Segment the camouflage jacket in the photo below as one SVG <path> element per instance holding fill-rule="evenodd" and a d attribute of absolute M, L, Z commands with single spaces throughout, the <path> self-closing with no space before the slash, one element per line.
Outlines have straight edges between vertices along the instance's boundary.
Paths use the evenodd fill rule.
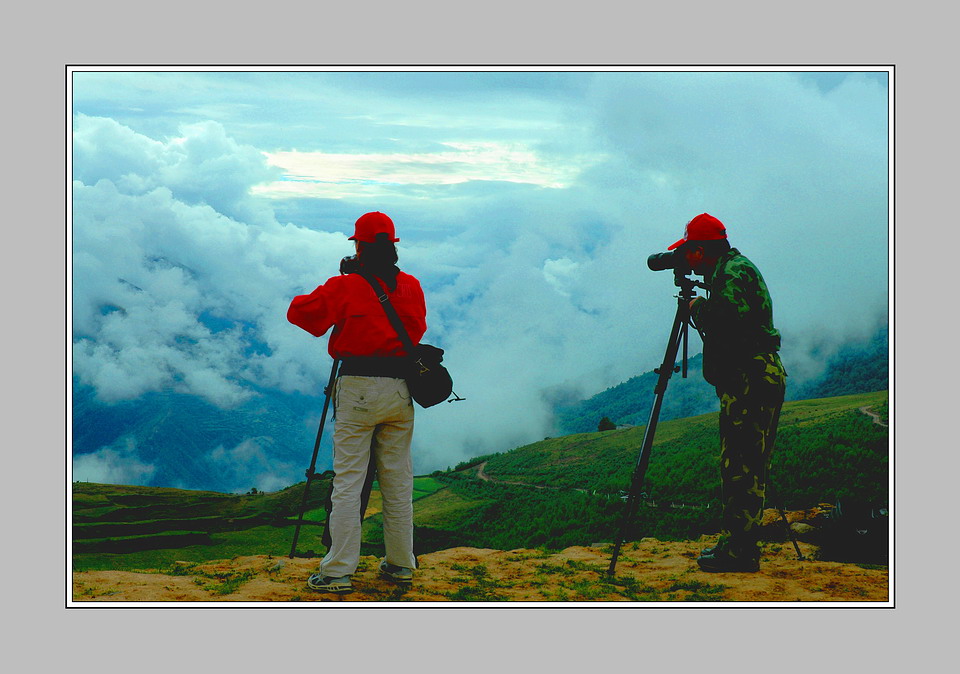
<path fill-rule="evenodd" d="M 720 257 L 712 273 L 704 279 L 709 288 L 709 296 L 694 303 L 691 314 L 694 323 L 703 336 L 703 374 L 705 379 L 715 386 L 722 384 L 733 371 L 745 368 L 755 355 L 776 352 L 780 347 L 780 335 L 773 325 L 772 302 L 764 280 L 756 266 L 736 249 L 732 248 Z"/>

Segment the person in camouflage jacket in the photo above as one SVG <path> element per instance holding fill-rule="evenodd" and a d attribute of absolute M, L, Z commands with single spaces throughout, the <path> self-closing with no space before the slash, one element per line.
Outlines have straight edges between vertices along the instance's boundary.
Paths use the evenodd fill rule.
<path fill-rule="evenodd" d="M 703 571 L 758 571 L 760 553 L 758 530 L 763 512 L 767 475 L 774 446 L 778 421 L 784 398 L 786 373 L 779 358 L 780 336 L 773 323 L 772 301 L 762 275 L 752 262 L 728 243 L 725 228 L 718 219 L 704 213 L 687 223 L 684 238 L 669 247 L 683 255 L 694 273 L 702 275 L 709 290 L 708 297 L 696 297 L 690 304 L 691 320 L 703 337 L 703 376 L 716 390 L 720 403 L 720 471 L 722 494 L 721 534 L 716 545 L 703 551 L 697 562 Z"/>

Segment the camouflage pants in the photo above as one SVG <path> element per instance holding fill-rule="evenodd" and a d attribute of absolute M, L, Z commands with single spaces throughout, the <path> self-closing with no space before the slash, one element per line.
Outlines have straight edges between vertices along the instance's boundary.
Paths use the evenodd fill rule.
<path fill-rule="evenodd" d="M 720 435 L 720 470 L 722 493 L 721 533 L 718 548 L 737 558 L 757 558 L 759 554 L 758 529 L 763 513 L 767 476 L 774 447 L 779 416 L 784 399 L 786 374 L 777 353 L 757 355 L 734 374 L 724 386 L 716 388 L 721 404 L 719 423 Z"/>

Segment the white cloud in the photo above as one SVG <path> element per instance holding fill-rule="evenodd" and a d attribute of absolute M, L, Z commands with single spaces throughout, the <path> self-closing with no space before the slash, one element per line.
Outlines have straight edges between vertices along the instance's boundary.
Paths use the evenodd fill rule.
<path fill-rule="evenodd" d="M 220 446 L 211 451 L 208 457 L 223 481 L 233 486 L 227 490 L 235 492 L 246 491 L 255 486 L 260 491 L 275 491 L 289 486 L 295 469 L 291 465 L 279 463 L 269 454 L 269 439 L 257 438 L 248 438 L 230 449 Z"/>
<path fill-rule="evenodd" d="M 543 266 L 543 274 L 546 281 L 560 293 L 567 296 L 570 295 L 568 288 L 570 284 L 576 280 L 580 264 L 565 257 L 556 260 L 552 259 L 545 260 Z"/>
<path fill-rule="evenodd" d="M 72 464 L 72 480 L 108 484 L 123 484 L 130 485 L 147 484 L 156 469 L 154 465 L 144 463 L 139 460 L 135 441 L 128 437 L 120 440 L 112 446 L 104 447 L 94 452 L 74 457 Z"/>
<path fill-rule="evenodd" d="M 284 170 L 284 180 L 256 186 L 252 190 L 254 194 L 274 198 L 369 196 L 387 193 L 398 186 L 451 185 L 475 181 L 496 181 L 526 183 L 549 188 L 569 187 L 584 168 L 597 161 L 599 157 L 553 162 L 522 143 L 492 142 L 458 142 L 449 141 L 441 144 L 444 149 L 435 152 L 401 153 L 342 153 L 283 151 L 265 153 L 269 163 Z"/>
<path fill-rule="evenodd" d="M 229 210 L 253 214 L 254 223 L 229 218 L 208 204 L 215 200 L 182 193 L 192 167 L 199 175 L 197 183 L 223 198 L 219 180 L 202 176 L 217 167 L 244 166 L 252 153 L 223 138 L 222 128 L 207 124 L 187 127 L 189 141 L 177 139 L 164 145 L 151 142 L 112 122 L 80 116 L 76 121 L 77 135 L 86 145 L 78 159 L 80 180 L 74 183 L 73 278 L 74 372 L 82 382 L 95 386 L 101 399 L 112 401 L 135 398 L 149 391 L 172 389 L 194 394 L 223 407 L 236 405 L 251 397 L 251 384 L 309 389 L 315 346 L 285 321 L 286 306 L 295 292 L 309 292 L 319 281 L 317 269 L 336 270 L 337 262 L 351 248 L 343 235 L 313 231 L 278 223 L 237 188 L 227 189 Z M 108 170 L 117 148 L 137 148 L 155 158 L 169 152 L 177 156 L 185 144 L 197 161 L 135 161 L 136 157 L 123 155 L 123 173 Z M 248 358 L 246 353 L 256 340 L 274 352 L 270 358 Z M 252 181 L 262 174 L 258 170 L 239 171 Z M 221 321 L 228 327 L 209 328 L 204 321 Z M 106 160 L 96 152 L 102 145 Z"/>

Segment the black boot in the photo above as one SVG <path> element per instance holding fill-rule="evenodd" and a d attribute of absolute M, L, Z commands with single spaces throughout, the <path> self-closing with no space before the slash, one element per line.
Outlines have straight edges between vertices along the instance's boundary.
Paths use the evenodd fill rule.
<path fill-rule="evenodd" d="M 707 572 L 755 572 L 759 571 L 759 558 L 753 556 L 735 557 L 724 551 L 713 548 L 705 550 L 698 559 L 697 562 L 701 570 Z"/>

